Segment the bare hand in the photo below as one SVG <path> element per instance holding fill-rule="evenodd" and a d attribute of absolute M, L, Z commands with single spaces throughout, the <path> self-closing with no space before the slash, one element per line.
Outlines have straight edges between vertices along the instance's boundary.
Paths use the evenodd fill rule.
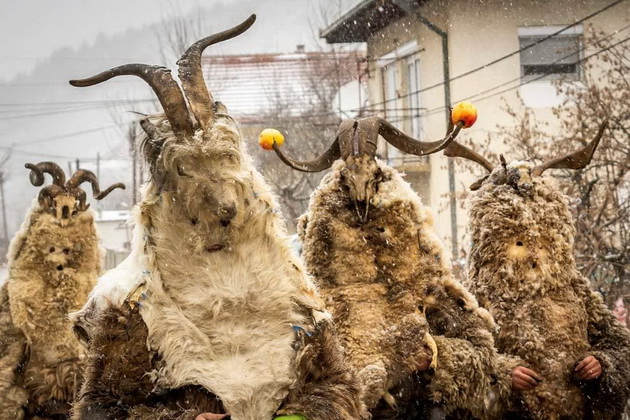
<path fill-rule="evenodd" d="M 206 413 L 202 413 L 197 416 L 195 420 L 226 420 L 230 417 L 229 416 L 228 414 L 220 414 Z"/>
<path fill-rule="evenodd" d="M 578 363 L 575 369 L 578 378 L 584 380 L 592 380 L 598 378 L 602 373 L 602 368 L 601 364 L 598 359 L 591 355 L 588 356 Z"/>
<path fill-rule="evenodd" d="M 530 390 L 538 386 L 543 379 L 539 374 L 532 370 L 521 366 L 517 366 L 511 371 L 512 385 L 513 389 L 520 391 L 526 390 Z"/>
<path fill-rule="evenodd" d="M 428 370 L 431 366 L 432 360 L 432 353 L 431 349 L 427 348 L 426 348 L 424 352 L 421 355 L 421 356 L 416 359 L 416 371 L 420 371 L 419 372 Z"/>

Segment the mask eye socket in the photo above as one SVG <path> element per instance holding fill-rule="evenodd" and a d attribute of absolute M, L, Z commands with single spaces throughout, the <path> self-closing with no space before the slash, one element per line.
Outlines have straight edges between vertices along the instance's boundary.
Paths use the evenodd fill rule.
<path fill-rule="evenodd" d="M 186 177 L 190 177 L 190 175 L 186 173 L 182 167 L 180 166 L 177 167 L 177 172 L 179 176 Z"/>

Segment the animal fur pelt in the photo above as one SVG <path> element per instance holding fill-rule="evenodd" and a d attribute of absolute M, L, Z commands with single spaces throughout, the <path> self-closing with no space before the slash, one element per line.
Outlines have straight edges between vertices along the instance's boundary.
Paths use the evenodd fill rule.
<path fill-rule="evenodd" d="M 453 413 L 458 409 L 465 409 L 478 418 L 492 418 L 498 408 L 495 403 L 511 386 L 509 375 L 498 368 L 492 334 L 494 323 L 487 311 L 479 307 L 474 297 L 451 276 L 449 259 L 434 231 L 430 210 L 422 205 L 419 198 L 398 172 L 367 155 L 358 158 L 350 157 L 348 162 L 338 160 L 312 195 L 308 213 L 301 217 L 299 227 L 307 270 L 318 281 L 322 295 L 334 316 L 340 339 L 364 384 L 366 404 L 375 419 L 404 419 L 427 418 L 431 410 L 439 409 L 446 413 Z M 371 191 L 368 202 L 356 203 L 348 187 L 358 179 L 365 179 Z M 416 372 L 418 362 L 429 355 L 433 356 L 430 372 Z"/>
<path fill-rule="evenodd" d="M 101 257 L 92 211 L 81 211 L 62 220 L 35 201 L 19 231 L 11 242 L 8 258 L 9 274 L 0 294 L 0 418 L 6 419 L 37 418 L 67 418 L 71 403 L 80 384 L 83 349 L 73 333 L 67 314 L 82 307 L 99 274 Z M 75 201 L 74 197 L 58 196 L 59 204 L 65 200 Z"/>
<path fill-rule="evenodd" d="M 278 413 L 302 414 L 312 420 L 364 418 L 359 386 L 351 368 L 342 360 L 327 314 L 315 288 L 291 250 L 275 198 L 241 147 L 241 133 L 234 119 L 221 112 L 206 131 L 184 141 L 175 138 L 167 121 L 152 119 L 163 140 L 158 154 L 144 146 L 154 177 L 144 188 L 142 201 L 136 209 L 132 254 L 118 267 L 102 277 L 83 310 L 73 316 L 79 329 L 89 342 L 88 374 L 75 409 L 75 419 L 110 418 L 189 418 L 204 411 L 229 413 L 234 420 L 267 419 Z M 231 208 L 229 216 L 223 216 L 223 208 Z"/>
<path fill-rule="evenodd" d="M 499 351 L 520 357 L 545 379 L 537 388 L 512 395 L 513 410 L 535 419 L 582 418 L 611 419 L 621 415 L 630 392 L 630 335 L 605 306 L 600 295 L 590 290 L 588 282 L 577 270 L 573 255 L 575 230 L 567 199 L 548 177 L 531 177 L 532 164 L 515 162 L 495 169 L 470 201 L 470 213 L 472 246 L 469 265 L 469 287 L 477 296 L 481 304 L 491 312 L 500 328 L 495 340 Z M 600 378 L 590 381 L 579 381 L 574 373 L 575 365 L 589 354 L 600 360 L 604 372 Z"/>

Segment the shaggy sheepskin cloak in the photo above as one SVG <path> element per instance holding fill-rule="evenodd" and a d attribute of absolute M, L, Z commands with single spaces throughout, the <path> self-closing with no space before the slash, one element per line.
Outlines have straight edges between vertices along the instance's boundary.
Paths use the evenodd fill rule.
<path fill-rule="evenodd" d="M 72 325 L 67 316 L 69 312 L 80 309 L 87 299 L 88 294 L 95 284 L 100 270 L 100 250 L 92 211 L 81 211 L 67 219 L 58 219 L 35 201 L 20 229 L 11 242 L 8 257 L 9 272 L 7 281 L 0 290 L 0 419 L 67 418 L 71 405 L 80 382 L 84 351 L 79 341 L 72 332 Z"/>
<path fill-rule="evenodd" d="M 445 413 L 452 413 L 461 408 L 479 418 L 490 418 L 497 412 L 499 396 L 508 394 L 511 383 L 508 371 L 503 371 L 497 361 L 492 334 L 495 325 L 486 310 L 479 308 L 474 297 L 452 277 L 449 259 L 442 244 L 434 232 L 431 213 L 397 171 L 376 160 L 378 178 L 368 209 L 357 207 L 348 190 L 346 176 L 353 176 L 344 161 L 337 161 L 312 196 L 308 213 L 302 216 L 299 227 L 307 270 L 317 280 L 326 304 L 331 310 L 343 344 L 364 385 L 365 401 L 375 419 L 405 419 L 428 418 L 429 412 L 438 408 Z M 427 348 L 433 348 L 433 362 L 428 372 L 416 372 L 419 359 L 428 355 Z"/>
<path fill-rule="evenodd" d="M 578 272 L 573 255 L 575 230 L 566 197 L 554 186 L 550 177 L 531 177 L 532 164 L 516 162 L 495 169 L 472 198 L 470 208 L 470 225 L 472 245 L 469 266 L 469 287 L 476 295 L 481 305 L 490 311 L 500 328 L 495 338 L 499 352 L 517 356 L 545 379 L 533 390 L 515 393 L 512 398 L 513 410 L 529 418 L 546 419 L 568 418 L 575 419 L 589 418 L 604 419 L 615 418 L 622 413 L 630 391 L 630 335 L 604 304 L 599 293 L 590 290 L 588 280 Z M 575 365 L 589 354 L 595 356 L 602 365 L 603 373 L 597 380 L 579 381 L 574 373 Z"/>
<path fill-rule="evenodd" d="M 240 151 L 241 134 L 234 120 L 222 113 L 206 131 L 185 142 L 173 138 L 168 123 L 157 121 L 155 126 L 167 139 L 157 162 L 152 162 L 152 169 L 159 168 L 165 179 L 177 179 L 179 186 L 172 190 L 166 180 L 158 187 L 155 177 L 144 189 L 142 202 L 135 210 L 134 242 L 131 255 L 118 267 L 101 278 L 84 309 L 74 316 L 78 326 L 89 343 L 89 359 L 85 382 L 75 409 L 76 419 L 192 419 L 201 412 L 229 413 L 234 420 L 270 419 L 277 413 L 301 414 L 311 420 L 358 419 L 364 416 L 359 387 L 352 370 L 343 360 L 326 312 L 315 288 L 292 252 L 275 198 L 244 152 Z M 207 211 L 213 202 L 205 198 L 209 189 L 223 186 L 238 190 L 230 224 L 222 224 Z M 185 158 L 192 159 L 200 166 L 183 164 Z M 167 169 L 175 161 L 179 168 Z M 220 239 L 221 247 L 210 245 Z M 175 173 L 186 171 L 186 177 Z"/>

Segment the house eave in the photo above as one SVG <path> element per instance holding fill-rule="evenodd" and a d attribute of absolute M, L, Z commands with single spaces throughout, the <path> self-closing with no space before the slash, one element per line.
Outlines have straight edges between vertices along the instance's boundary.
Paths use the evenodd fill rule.
<path fill-rule="evenodd" d="M 398 6 L 391 0 L 363 0 L 356 5 L 346 13 L 340 17 L 328 27 L 320 32 L 320 37 L 325 38 L 328 43 L 343 43 L 366 42 L 370 36 L 402 17 L 405 16 L 404 10 Z"/>

